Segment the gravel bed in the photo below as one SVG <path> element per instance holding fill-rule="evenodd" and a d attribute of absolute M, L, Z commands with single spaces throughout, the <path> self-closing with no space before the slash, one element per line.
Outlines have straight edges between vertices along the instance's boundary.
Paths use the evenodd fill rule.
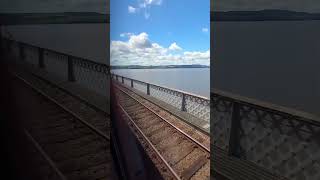
<path fill-rule="evenodd" d="M 186 141 L 182 141 L 179 145 L 170 147 L 169 149 L 168 147 L 164 153 L 164 157 L 165 155 L 169 161 L 172 165 L 176 164 L 178 162 L 186 156 L 193 151 L 194 148 L 190 142 Z"/>
<path fill-rule="evenodd" d="M 191 180 L 204 180 L 208 179 L 209 180 L 210 178 L 210 160 L 208 160 L 208 162 L 200 169 L 191 177 Z"/>
<path fill-rule="evenodd" d="M 188 154 L 185 158 L 178 162 L 174 167 L 175 170 L 177 170 L 177 172 L 182 172 L 186 169 L 190 167 L 200 156 L 205 155 L 205 153 L 201 150 L 198 148 L 194 148 L 192 152 Z"/>

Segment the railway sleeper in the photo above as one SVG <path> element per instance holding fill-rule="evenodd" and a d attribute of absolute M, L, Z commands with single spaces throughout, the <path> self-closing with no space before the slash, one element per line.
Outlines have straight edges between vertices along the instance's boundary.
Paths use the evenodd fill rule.
<path fill-rule="evenodd" d="M 70 180 L 84 180 L 93 179 L 97 180 L 101 179 L 111 179 L 111 174 L 110 169 L 113 167 L 109 164 L 103 163 L 92 167 L 90 167 L 84 170 L 76 170 L 66 174 L 66 177 Z M 107 178 L 108 177 L 110 178 Z"/>
<path fill-rule="evenodd" d="M 106 151 L 102 151 L 91 154 L 88 154 L 80 157 L 68 159 L 60 162 L 57 162 L 59 169 L 60 169 L 65 173 L 71 172 L 73 171 L 86 169 L 93 166 L 104 163 L 110 162 L 112 159 L 109 153 L 108 155 Z"/>
<path fill-rule="evenodd" d="M 108 149 L 107 151 L 108 146 L 104 144 L 93 144 L 95 145 L 91 145 L 83 146 L 78 148 L 72 147 L 67 147 L 64 149 L 56 149 L 56 151 L 55 152 L 51 151 L 48 149 L 45 150 L 49 152 L 47 153 L 50 154 L 52 158 L 53 159 L 57 161 L 61 161 L 65 159 L 76 158 L 87 155 L 88 154 L 93 154 L 97 152 L 106 151 L 107 153 Z"/>

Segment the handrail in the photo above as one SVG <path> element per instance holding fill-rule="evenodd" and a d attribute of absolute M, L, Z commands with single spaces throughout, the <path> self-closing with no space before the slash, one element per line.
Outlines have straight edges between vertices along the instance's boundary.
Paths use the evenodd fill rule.
<path fill-rule="evenodd" d="M 170 90 L 175 91 L 179 93 L 184 94 L 191 96 L 192 96 L 206 100 L 210 101 L 210 99 L 206 97 L 192 93 L 177 89 L 171 88 L 165 86 L 152 83 L 148 82 L 135 79 L 126 77 L 124 76 L 118 75 L 114 73 L 111 73 L 111 75 L 116 75 L 114 76 L 122 77 L 126 79 L 136 81 L 142 83 L 147 84 L 158 87 L 163 88 Z"/>
<path fill-rule="evenodd" d="M 215 96 L 219 96 L 234 102 L 241 104 L 250 106 L 254 106 L 258 108 L 262 108 L 270 112 L 281 114 L 289 116 L 294 116 L 305 119 L 303 120 L 305 121 L 310 121 L 310 123 L 317 123 L 317 125 L 320 121 L 320 117 L 314 114 L 298 110 L 292 108 L 284 107 L 280 105 L 275 104 L 259 100 L 243 96 L 217 89 L 213 89 L 211 93 L 211 97 Z"/>

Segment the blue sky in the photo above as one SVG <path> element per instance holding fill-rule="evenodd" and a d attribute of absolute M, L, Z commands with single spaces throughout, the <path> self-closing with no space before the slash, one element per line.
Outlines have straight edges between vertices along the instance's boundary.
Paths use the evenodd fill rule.
<path fill-rule="evenodd" d="M 183 1 L 179 0 L 110 0 L 110 11 L 111 65 L 131 65 L 135 64 L 144 65 L 158 65 L 181 64 L 204 64 L 209 65 L 210 60 L 209 56 L 210 40 L 210 0 L 187 0 Z"/>

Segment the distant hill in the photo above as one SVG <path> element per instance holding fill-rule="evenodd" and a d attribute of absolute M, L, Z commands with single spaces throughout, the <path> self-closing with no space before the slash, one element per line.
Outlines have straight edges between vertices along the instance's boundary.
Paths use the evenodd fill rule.
<path fill-rule="evenodd" d="M 108 23 L 109 21 L 109 14 L 104 14 L 93 12 L 62 12 L 60 13 L 0 13 L 0 23 L 3 25 L 13 25 L 34 24 L 62 24 L 83 23 Z"/>
<path fill-rule="evenodd" d="M 195 65 L 169 65 L 153 66 L 145 66 L 137 65 L 121 66 L 111 66 L 112 69 L 160 69 L 177 68 L 209 68 L 210 66 L 194 64 Z"/>
<path fill-rule="evenodd" d="M 258 11 L 215 11 L 211 12 L 211 21 L 272 21 L 282 21 L 287 20 L 285 21 L 302 20 L 320 20 L 320 13 L 313 13 L 299 12 L 284 10 L 262 10 Z"/>

